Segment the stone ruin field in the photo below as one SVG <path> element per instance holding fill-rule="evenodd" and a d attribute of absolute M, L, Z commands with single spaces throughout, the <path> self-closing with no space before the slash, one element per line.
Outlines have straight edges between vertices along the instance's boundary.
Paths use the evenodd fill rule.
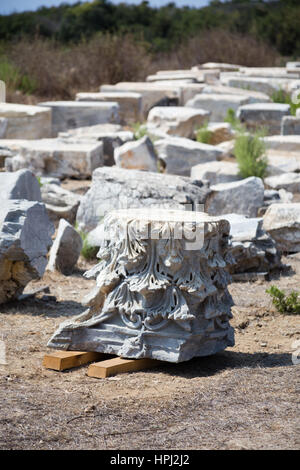
<path fill-rule="evenodd" d="M 209 63 L 187 70 L 158 72 L 144 82 L 103 85 L 98 93 L 80 93 L 71 102 L 49 102 L 34 106 L 0 103 L 0 348 L 0 449 L 234 449 L 299 449 L 299 355 L 300 327 L 299 314 L 279 313 L 266 290 L 273 285 L 287 293 L 300 290 L 300 110 L 293 111 L 290 104 L 273 102 L 277 92 L 291 96 L 300 86 L 300 63 L 290 63 L 280 68 L 248 68 L 230 64 Z M 98 262 L 94 255 L 87 259 L 87 251 L 96 253 L 103 240 L 103 213 L 126 207 L 184 209 L 204 211 L 219 220 L 225 219 L 230 223 L 229 252 L 233 260 L 229 268 L 231 279 L 228 288 L 233 300 L 231 325 L 235 331 L 235 345 L 213 355 L 178 363 L 158 362 L 156 368 L 99 379 L 88 377 L 86 365 L 58 373 L 41 366 L 48 342 L 61 323 L 85 311 L 82 300 L 95 287 L 95 279 L 83 277 Z M 264 177 L 240 176 L 234 146 L 239 132 L 235 119 L 249 135 L 262 128 L 267 165 Z M 209 131 L 209 144 L 195 138 L 198 129 Z M 235 117 L 227 122 L 232 109 Z"/>

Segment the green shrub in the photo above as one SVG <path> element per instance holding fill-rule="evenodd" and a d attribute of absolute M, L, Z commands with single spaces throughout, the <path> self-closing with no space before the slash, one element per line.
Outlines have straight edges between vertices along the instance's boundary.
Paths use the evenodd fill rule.
<path fill-rule="evenodd" d="M 257 132 L 252 135 L 244 133 L 239 134 L 235 140 L 234 153 L 238 164 L 239 170 L 239 174 L 244 178 L 252 176 L 256 176 L 262 178 L 265 176 L 266 170 L 268 163 L 267 158 L 265 154 L 266 149 L 264 141 L 262 139 L 264 133 Z"/>
<path fill-rule="evenodd" d="M 137 123 L 133 123 L 132 126 L 134 134 L 135 139 L 138 140 L 142 138 L 146 135 L 147 135 L 147 128 L 145 124 L 144 123 L 136 122 Z"/>
<path fill-rule="evenodd" d="M 283 313 L 292 314 L 300 314 L 300 293 L 295 291 L 294 291 L 287 295 L 282 291 L 278 288 L 272 284 L 271 288 L 266 290 L 266 293 L 270 294 L 272 298 L 272 302 L 275 306 L 279 312 Z"/>
<path fill-rule="evenodd" d="M 197 142 L 208 144 L 211 144 L 212 132 L 208 130 L 208 121 L 206 121 L 203 126 L 196 131 L 196 138 Z"/>
<path fill-rule="evenodd" d="M 76 222 L 75 227 L 75 228 L 81 236 L 83 244 L 82 246 L 81 255 L 87 260 L 97 259 L 97 254 L 100 248 L 90 245 L 87 239 L 87 233 L 78 230 L 77 228 L 77 224 Z"/>
<path fill-rule="evenodd" d="M 290 106 L 290 110 L 292 115 L 294 116 L 296 115 L 296 111 L 300 106 L 300 104 L 296 104 L 292 102 L 291 96 L 283 90 L 281 89 L 279 89 L 279 90 L 273 93 L 271 99 L 272 97 L 273 102 L 276 103 L 289 104 Z"/>

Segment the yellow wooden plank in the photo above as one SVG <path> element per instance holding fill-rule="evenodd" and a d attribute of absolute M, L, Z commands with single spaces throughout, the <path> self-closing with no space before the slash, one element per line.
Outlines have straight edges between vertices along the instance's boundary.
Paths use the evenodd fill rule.
<path fill-rule="evenodd" d="M 146 358 L 140 359 L 126 359 L 117 357 L 107 360 L 106 360 L 91 364 L 88 369 L 87 375 L 91 377 L 100 378 L 104 378 L 121 373 L 136 371 L 153 367 L 160 365 L 160 361 L 155 360 Z"/>
<path fill-rule="evenodd" d="M 43 361 L 43 366 L 46 368 L 61 371 L 80 366 L 87 363 L 98 360 L 102 358 L 107 358 L 106 354 L 94 352 L 72 351 L 55 351 L 45 355 Z"/>

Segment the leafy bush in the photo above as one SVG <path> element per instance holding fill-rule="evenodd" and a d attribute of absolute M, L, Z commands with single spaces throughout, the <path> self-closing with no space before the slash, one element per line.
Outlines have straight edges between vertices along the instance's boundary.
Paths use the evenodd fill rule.
<path fill-rule="evenodd" d="M 212 132 L 208 130 L 208 121 L 206 121 L 203 126 L 196 131 L 196 140 L 201 143 L 209 144 L 211 143 L 212 133 Z"/>
<path fill-rule="evenodd" d="M 147 135 L 147 129 L 145 123 L 135 122 L 137 123 L 133 123 L 132 126 L 134 134 L 134 137 L 137 141 L 146 135 Z"/>
<path fill-rule="evenodd" d="M 272 302 L 275 306 L 279 312 L 283 313 L 292 314 L 300 314 L 300 293 L 295 291 L 294 291 L 287 295 L 282 291 L 278 288 L 273 285 L 265 291 L 272 297 Z"/>
<path fill-rule="evenodd" d="M 256 176 L 261 178 L 265 177 L 266 170 L 268 163 L 267 158 L 265 154 L 266 149 L 264 141 L 262 139 L 263 134 L 261 132 L 257 132 L 252 135 L 244 133 L 239 134 L 235 140 L 234 153 L 238 164 L 239 170 L 239 174 L 244 178 L 252 176 Z"/>

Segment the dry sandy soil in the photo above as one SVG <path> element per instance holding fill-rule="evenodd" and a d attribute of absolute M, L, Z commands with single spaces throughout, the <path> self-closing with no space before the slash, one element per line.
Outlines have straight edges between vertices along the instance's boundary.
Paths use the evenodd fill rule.
<path fill-rule="evenodd" d="M 7 365 L 0 366 L 0 449 L 164 449 L 295 449 L 300 447 L 299 424 L 299 365 L 292 365 L 293 342 L 300 340 L 300 316 L 283 315 L 275 311 L 265 290 L 271 283 L 289 291 L 300 287 L 300 258 L 291 261 L 293 272 L 272 280 L 233 284 L 229 287 L 235 301 L 233 325 L 236 332 L 236 346 L 212 357 L 195 359 L 181 364 L 158 363 L 157 368 L 142 372 L 128 373 L 105 379 L 97 379 L 86 377 L 87 365 L 64 373 L 43 369 L 42 363 L 47 341 L 61 321 L 84 310 L 79 301 L 93 286 L 95 281 L 83 279 L 82 274 L 89 265 L 80 259 L 77 271 L 67 277 L 57 274 L 46 274 L 42 281 L 31 283 L 26 290 L 47 285 L 53 298 L 43 298 L 43 294 L 21 301 L 0 306 L 0 337 L 7 345 Z"/>

